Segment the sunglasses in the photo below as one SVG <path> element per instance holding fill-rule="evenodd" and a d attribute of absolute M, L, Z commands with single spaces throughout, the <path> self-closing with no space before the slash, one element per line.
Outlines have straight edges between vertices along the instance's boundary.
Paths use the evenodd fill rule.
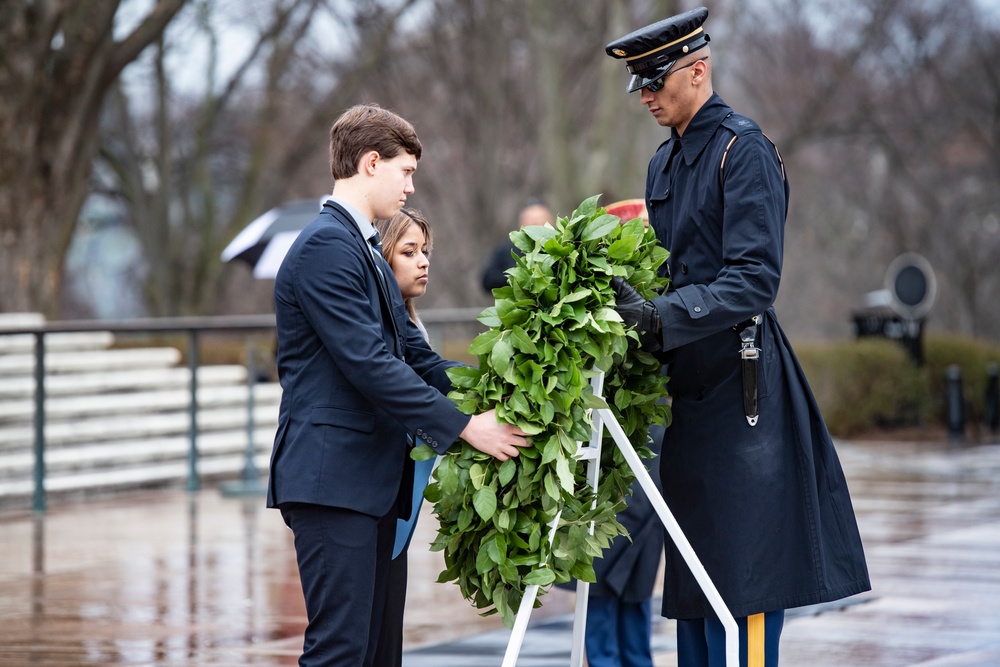
<path fill-rule="evenodd" d="M 689 63 L 688 64 L 666 72 L 662 76 L 646 85 L 645 88 L 654 93 L 660 91 L 665 85 L 665 81 L 667 77 L 679 71 L 689 67 L 699 62 L 707 60 L 709 56 L 705 56 Z"/>

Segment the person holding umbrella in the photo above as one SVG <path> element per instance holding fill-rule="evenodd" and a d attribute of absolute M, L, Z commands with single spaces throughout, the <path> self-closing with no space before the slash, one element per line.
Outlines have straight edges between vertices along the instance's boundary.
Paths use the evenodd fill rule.
<path fill-rule="evenodd" d="M 456 365 L 433 352 L 415 324 L 408 319 L 398 284 L 378 249 L 379 239 L 371 220 L 393 217 L 414 191 L 413 178 L 423 148 L 411 124 L 395 113 L 370 103 L 348 108 L 331 127 L 329 147 L 334 190 L 317 217 L 296 237 L 278 270 L 274 287 L 277 337 L 277 366 L 282 395 L 268 483 L 267 507 L 278 508 L 293 537 L 308 618 L 300 666 L 352 667 L 374 665 L 382 625 L 397 518 L 410 516 L 413 467 L 406 435 L 413 433 L 440 454 L 459 438 L 486 454 L 506 461 L 527 444 L 520 429 L 498 422 L 494 410 L 471 416 L 461 413 L 445 393 L 452 388 L 445 370 Z"/>

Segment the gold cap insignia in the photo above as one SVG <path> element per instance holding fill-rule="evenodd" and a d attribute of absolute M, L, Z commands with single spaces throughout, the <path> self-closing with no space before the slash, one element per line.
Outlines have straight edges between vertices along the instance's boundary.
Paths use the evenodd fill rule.
<path fill-rule="evenodd" d="M 613 50 L 614 54 L 620 57 L 624 57 L 628 54 L 623 50 L 619 48 L 617 48 Z"/>

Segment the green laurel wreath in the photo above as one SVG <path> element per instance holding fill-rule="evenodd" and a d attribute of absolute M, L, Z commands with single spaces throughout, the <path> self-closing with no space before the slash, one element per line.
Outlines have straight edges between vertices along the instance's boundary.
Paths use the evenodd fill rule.
<path fill-rule="evenodd" d="M 669 408 L 660 400 L 666 394 L 657 359 L 629 345 L 621 318 L 615 311 L 611 277 L 622 276 L 649 299 L 668 284 L 656 271 L 668 255 L 640 218 L 625 223 L 596 204 L 600 195 L 586 199 L 568 218 L 558 218 L 554 226 L 533 226 L 511 233 L 511 239 L 522 254 L 508 273 L 508 286 L 494 290 L 496 305 L 483 311 L 478 320 L 490 328 L 473 340 L 468 351 L 479 356 L 479 367 L 458 367 L 448 371 L 455 388 L 449 395 L 464 413 L 472 414 L 495 408 L 498 419 L 516 425 L 531 436 L 519 457 L 500 462 L 462 442 L 443 456 L 424 495 L 433 505 L 440 526 L 431 550 L 443 551 L 446 567 L 437 581 L 456 581 L 463 596 L 486 616 L 497 612 L 510 629 L 527 586 L 568 582 L 572 578 L 594 582 L 593 560 L 625 529 L 616 519 L 634 475 L 608 435 L 603 447 L 597 496 L 586 483 L 586 465 L 574 458 L 579 443 L 591 439 L 590 408 L 610 408 L 641 457 L 649 458 L 648 427 L 669 419 Z M 605 400 L 594 395 L 589 380 L 603 370 Z M 549 545 L 549 525 L 560 512 L 554 543 Z M 414 458 L 430 458 L 434 453 L 425 446 L 415 449 Z"/>

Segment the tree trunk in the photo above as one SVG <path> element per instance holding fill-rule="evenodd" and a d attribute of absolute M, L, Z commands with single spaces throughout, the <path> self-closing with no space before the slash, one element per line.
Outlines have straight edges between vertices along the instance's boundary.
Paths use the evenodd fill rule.
<path fill-rule="evenodd" d="M 11 160 L 0 169 L 0 177 L 6 186 L 0 191 L 0 294 L 0 312 L 40 311 L 52 316 L 56 310 L 56 297 L 61 278 L 61 257 L 52 238 L 52 231 L 59 226 L 52 209 L 52 198 L 48 197 L 46 185 L 22 167 L 28 160 Z M 14 224 L 19 220 L 30 221 L 30 224 Z"/>
<path fill-rule="evenodd" d="M 185 0 L 158 0 L 145 18 L 121 41 L 115 41 L 113 31 L 118 2 L 72 3 L 41 0 L 31 3 L 5 3 L 0 10 L 0 311 L 39 311 L 52 318 L 58 316 L 64 261 L 81 207 L 89 190 L 89 180 L 97 147 L 97 123 L 104 95 L 126 64 L 135 59 L 150 42 L 160 34 Z"/>

